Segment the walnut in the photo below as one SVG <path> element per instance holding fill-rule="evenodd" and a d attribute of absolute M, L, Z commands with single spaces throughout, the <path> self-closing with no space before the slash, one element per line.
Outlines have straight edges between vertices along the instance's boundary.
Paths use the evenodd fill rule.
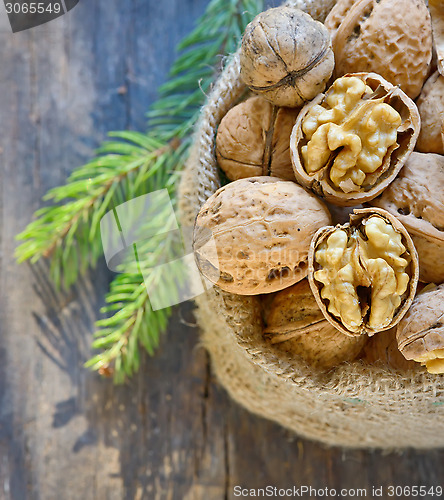
<path fill-rule="evenodd" d="M 295 180 L 290 157 L 289 145 L 291 132 L 297 117 L 298 108 L 280 108 L 272 105 L 267 101 L 258 96 L 254 96 L 235 106 L 225 115 L 219 126 L 216 138 L 216 154 L 219 165 L 230 181 L 254 176 L 269 175 L 287 180 Z"/>
<path fill-rule="evenodd" d="M 324 90 L 325 86 L 333 71 L 334 60 L 329 33 L 322 23 L 313 20 L 311 16 L 298 9 L 287 7 L 278 7 L 262 12 L 247 26 L 243 37 L 240 55 L 241 77 L 245 84 L 253 91 L 278 106 L 297 107 L 306 101 L 311 99 Z"/>
<path fill-rule="evenodd" d="M 352 206 L 377 197 L 397 175 L 416 142 L 420 126 L 419 114 L 415 104 L 398 87 L 394 87 L 378 75 L 361 73 L 338 78 L 325 94 L 321 94 L 303 108 L 299 114 L 290 139 L 291 156 L 296 178 L 300 183 L 333 204 L 344 206 Z"/>
<path fill-rule="evenodd" d="M 426 82 L 417 101 L 418 110 L 421 118 L 421 128 L 416 147 L 418 151 L 426 153 L 433 153 L 444 154 L 444 141 L 442 135 L 442 129 L 444 126 L 444 77 L 436 71 Z"/>
<path fill-rule="evenodd" d="M 330 33 L 332 41 L 336 35 L 338 29 L 353 5 L 357 0 L 337 0 L 335 4 L 327 15 L 324 24 Z"/>
<path fill-rule="evenodd" d="M 426 154 L 413 152 L 408 159 L 396 180 L 377 198 L 371 201 L 372 205 L 385 209 L 397 218 L 406 228 L 411 236 L 417 250 L 419 258 L 419 276 L 423 282 L 444 283 L 444 264 L 442 257 L 444 250 L 444 156 L 430 153 Z"/>
<path fill-rule="evenodd" d="M 444 285 L 437 286 L 426 287 L 415 299 L 410 309 L 398 325 L 396 334 L 399 348 L 406 359 L 410 360 L 414 360 L 426 366 L 428 372 L 433 373 L 444 373 Z"/>
<path fill-rule="evenodd" d="M 406 312 L 414 297 L 418 280 L 418 268 L 416 251 L 406 230 L 398 220 L 387 212 L 380 209 L 355 209 L 349 223 L 320 229 L 313 238 L 309 254 L 309 281 L 316 299 L 325 317 L 337 328 L 348 335 L 372 334 L 391 328 L 397 324 Z"/>
<path fill-rule="evenodd" d="M 277 178 L 264 176 L 237 180 L 221 188 L 208 199 L 201 209 L 196 219 L 194 233 L 194 249 L 197 265 L 204 276 L 224 290 L 243 295 L 251 295 L 277 291 L 298 282 L 307 275 L 307 257 L 311 239 L 316 230 L 330 223 L 330 215 L 325 205 L 313 195 L 294 182 L 281 180 Z"/>
<path fill-rule="evenodd" d="M 380 365 L 384 367 L 400 371 L 416 370 L 418 366 L 414 361 L 408 360 L 403 356 L 398 347 L 396 336 L 396 327 L 386 331 L 381 332 L 371 337 L 369 341 L 364 348 L 361 359 L 366 363 L 373 365 Z"/>
<path fill-rule="evenodd" d="M 352 361 L 359 355 L 367 340 L 367 336 L 351 337 L 340 332 L 327 321 L 320 310 L 312 293 L 307 278 L 298 283 L 277 293 L 268 307 L 267 324 L 264 333 L 271 343 L 278 349 L 288 353 L 292 356 L 299 356 L 311 366 L 322 369 L 329 369 L 347 361 Z"/>
<path fill-rule="evenodd" d="M 444 12 L 442 4 L 442 0 L 428 0 L 428 5 L 431 16 L 434 48 L 437 56 L 437 64 L 439 73 L 444 76 Z"/>
<path fill-rule="evenodd" d="M 427 76 L 432 56 L 432 32 L 430 14 L 423 0 L 362 0 L 353 2 L 349 0 L 339 0 L 326 19 L 325 24 L 331 31 L 333 49 L 335 54 L 335 78 L 348 73 L 363 72 L 377 72 L 394 85 L 399 85 L 406 94 L 413 99 L 417 97 Z"/>

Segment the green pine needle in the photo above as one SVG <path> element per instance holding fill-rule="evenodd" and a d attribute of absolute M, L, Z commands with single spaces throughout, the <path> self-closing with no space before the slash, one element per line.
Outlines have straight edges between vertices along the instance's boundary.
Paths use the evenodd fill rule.
<path fill-rule="evenodd" d="M 51 276 L 57 287 L 63 284 L 67 288 L 77 281 L 78 275 L 86 270 L 90 265 L 94 266 L 103 253 L 101 245 L 99 223 L 105 213 L 123 202 L 146 193 L 149 188 L 156 190 L 158 185 L 167 183 L 169 173 L 160 168 L 167 156 L 173 155 L 175 145 L 134 132 L 111 133 L 110 136 L 123 139 L 119 142 L 106 142 L 99 151 L 100 156 L 76 170 L 68 179 L 67 184 L 50 190 L 44 199 L 54 203 L 37 211 L 36 219 L 16 238 L 24 242 L 16 249 L 16 258 L 20 262 L 30 259 L 32 263 L 43 257 L 51 257 Z"/>
<path fill-rule="evenodd" d="M 74 171 L 65 184 L 49 191 L 44 199 L 50 203 L 36 212 L 35 218 L 17 238 L 22 242 L 16 251 L 17 260 L 34 262 L 43 257 L 51 258 L 50 274 L 57 287 L 68 287 L 76 282 L 80 274 L 96 264 L 103 255 L 100 233 L 100 221 L 107 212 L 132 199 L 162 189 L 168 189 L 173 203 L 180 172 L 186 160 L 192 131 L 205 97 L 222 66 L 223 56 L 236 50 L 246 25 L 264 7 L 263 2 L 254 0 L 212 0 L 194 30 L 177 46 L 181 53 L 170 71 L 170 80 L 160 88 L 160 97 L 148 114 L 150 128 L 146 134 L 130 131 L 109 133 L 110 140 L 104 143 L 93 160 Z M 168 228 L 175 228 L 166 210 L 140 230 L 141 234 L 153 234 L 156 227 L 162 227 L 165 232 L 148 238 L 137 243 L 137 256 L 129 254 L 112 282 L 104 310 L 110 316 L 97 322 L 98 329 L 92 347 L 101 351 L 85 364 L 105 375 L 113 375 L 118 384 L 136 372 L 140 364 L 140 345 L 152 356 L 158 346 L 160 334 L 166 329 L 172 308 L 156 310 L 151 308 L 145 281 L 157 285 L 156 296 L 173 299 L 179 292 L 180 283 L 174 280 L 183 274 L 180 268 L 166 277 L 160 270 L 159 263 L 175 261 L 183 252 L 182 243 L 177 231 L 166 232 Z"/>

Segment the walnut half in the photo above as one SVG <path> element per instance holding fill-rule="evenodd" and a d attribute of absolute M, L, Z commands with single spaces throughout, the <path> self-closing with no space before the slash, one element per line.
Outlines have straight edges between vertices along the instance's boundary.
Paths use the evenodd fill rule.
<path fill-rule="evenodd" d="M 313 238 L 309 254 L 309 281 L 314 295 L 325 317 L 337 328 L 348 335 L 373 334 L 390 328 L 397 324 L 406 312 L 414 297 L 418 280 L 418 261 L 415 248 L 405 228 L 389 213 L 380 209 L 356 209 L 350 217 L 350 223 L 320 229 Z"/>
<path fill-rule="evenodd" d="M 444 250 L 444 156 L 439 154 L 413 152 L 407 160 L 405 165 L 398 176 L 382 194 L 371 202 L 371 204 L 386 210 L 396 217 L 404 226 L 411 236 L 417 251 L 419 258 L 420 279 L 427 283 L 432 282 L 438 284 L 444 282 L 444 263 L 442 257 Z"/>
<path fill-rule="evenodd" d="M 436 286 L 432 285 L 428 285 L 415 299 L 409 311 L 398 325 L 396 334 L 399 348 L 406 359 L 416 361 L 426 366 L 428 372 L 437 374 L 444 373 L 444 285 Z"/>
<path fill-rule="evenodd" d="M 291 157 L 296 178 L 300 183 L 334 204 L 344 206 L 353 206 L 372 199 L 382 192 L 396 176 L 415 145 L 419 133 L 420 121 L 418 110 L 412 100 L 402 91 L 374 73 L 359 73 L 347 75 L 336 80 L 325 94 L 321 94 L 302 109 L 294 126 L 290 140 Z"/>

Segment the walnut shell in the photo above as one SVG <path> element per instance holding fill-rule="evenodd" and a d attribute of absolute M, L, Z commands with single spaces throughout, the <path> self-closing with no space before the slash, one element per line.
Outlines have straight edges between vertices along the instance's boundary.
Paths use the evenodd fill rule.
<path fill-rule="evenodd" d="M 358 0 L 337 0 L 337 1 L 328 14 L 324 22 L 325 27 L 327 28 L 330 33 L 332 41 L 335 36 L 338 29 L 353 5 Z"/>
<path fill-rule="evenodd" d="M 430 153 L 426 154 L 413 152 L 407 160 L 397 179 L 377 198 L 372 200 L 371 204 L 386 210 L 396 217 L 406 228 L 411 236 L 416 248 L 419 258 L 419 276 L 423 282 L 444 283 L 444 263 L 442 257 L 444 250 L 444 156 Z"/>
<path fill-rule="evenodd" d="M 326 18 L 325 25 L 332 28 L 332 44 L 335 55 L 335 77 L 354 72 L 377 72 L 394 85 L 399 85 L 406 94 L 413 99 L 417 97 L 427 76 L 432 54 L 432 32 L 430 14 L 423 0 L 358 0 L 352 4 L 349 0 L 339 1 Z M 337 24 L 339 16 L 346 13 L 338 27 Z"/>
<path fill-rule="evenodd" d="M 416 146 L 416 148 L 419 152 L 444 154 L 444 142 L 442 134 L 442 129 L 444 126 L 444 77 L 436 71 L 426 82 L 417 101 L 417 105 L 421 120 L 421 127 Z"/>
<path fill-rule="evenodd" d="M 405 358 L 409 360 L 414 360 L 426 366 L 427 370 L 431 373 L 444 373 L 444 284 L 437 287 L 426 287 L 415 299 L 409 311 L 398 325 L 396 334 L 399 348 Z"/>
<path fill-rule="evenodd" d="M 286 180 L 295 180 L 290 155 L 289 145 L 291 132 L 297 117 L 298 108 L 279 108 L 258 96 L 254 96 L 230 109 L 220 123 L 216 137 L 216 154 L 219 165 L 230 181 L 254 176 L 269 175 Z"/>
<path fill-rule="evenodd" d="M 440 74 L 444 76 L 444 11 L 442 3 L 442 0 L 428 0 L 428 5 L 431 16 L 434 48 L 436 53 L 438 70 Z"/>
<path fill-rule="evenodd" d="M 345 362 L 353 361 L 359 354 L 367 341 L 367 336 L 353 337 L 345 335 L 332 326 L 324 317 L 312 293 L 307 278 L 298 283 L 277 293 L 268 307 L 267 326 L 264 331 L 265 336 L 277 349 L 302 358 L 311 366 L 322 369 L 329 369 Z"/>
<path fill-rule="evenodd" d="M 323 203 L 296 183 L 266 176 L 237 180 L 221 188 L 208 199 L 201 209 L 196 219 L 193 244 L 197 265 L 203 275 L 226 291 L 243 295 L 252 295 L 277 291 L 298 282 L 307 275 L 307 257 L 311 239 L 316 230 L 330 223 L 331 218 L 327 208 Z"/>
<path fill-rule="evenodd" d="M 376 197 L 394 180 L 415 145 L 420 129 L 420 118 L 415 103 L 403 92 L 375 73 L 359 73 L 346 75 L 336 80 L 326 92 L 318 96 L 300 111 L 290 139 L 291 157 L 296 178 L 298 182 L 333 204 L 343 206 L 355 206 Z"/>
<path fill-rule="evenodd" d="M 418 364 L 413 361 L 405 359 L 398 347 L 396 336 L 396 327 L 387 331 L 381 332 L 371 337 L 369 341 L 364 348 L 361 359 L 366 363 L 374 365 L 380 365 L 384 367 L 400 371 L 415 370 L 418 368 Z"/>
<path fill-rule="evenodd" d="M 315 298 L 326 319 L 341 332 L 349 335 L 374 334 L 394 327 L 407 311 L 415 295 L 418 279 L 418 261 L 415 248 L 407 231 L 395 217 L 381 209 L 355 209 L 349 223 L 320 229 L 313 238 L 308 256 L 309 268 L 308 278 Z"/>
<path fill-rule="evenodd" d="M 334 67 L 334 57 L 329 33 L 322 23 L 316 21 L 309 15 L 298 9 L 287 7 L 277 7 L 261 13 L 247 26 L 244 34 L 240 53 L 241 77 L 245 84 L 253 91 L 278 106 L 299 107 L 303 102 L 311 99 L 324 90 L 325 86 L 331 75 Z"/>

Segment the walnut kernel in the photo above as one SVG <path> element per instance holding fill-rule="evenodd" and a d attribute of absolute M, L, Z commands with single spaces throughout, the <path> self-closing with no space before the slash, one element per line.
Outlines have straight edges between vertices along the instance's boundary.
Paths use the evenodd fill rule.
<path fill-rule="evenodd" d="M 379 209 L 363 209 L 354 211 L 349 224 L 319 230 L 312 241 L 309 257 L 309 280 L 314 294 L 326 318 L 337 328 L 351 336 L 366 333 L 370 335 L 393 327 L 405 313 L 413 299 L 418 279 L 418 269 L 416 252 L 408 233 L 396 219 L 387 212 Z"/>
<path fill-rule="evenodd" d="M 390 186 L 377 198 L 372 200 L 371 204 L 386 210 L 396 217 L 406 228 L 411 236 L 419 257 L 419 277 L 423 282 L 444 283 L 444 263 L 442 257 L 444 250 L 444 156 L 431 153 L 421 153 L 413 152 L 408 158 L 404 167 Z"/>
<path fill-rule="evenodd" d="M 400 90 L 392 86 L 378 75 L 372 74 L 354 74 L 337 79 L 329 89 L 304 107 L 300 113 L 294 127 L 290 141 L 291 154 L 296 178 L 301 184 L 308 187 L 334 204 L 352 206 L 374 198 L 396 177 L 409 153 L 413 150 L 419 131 L 419 115 L 415 104 Z"/>
<path fill-rule="evenodd" d="M 402 121 L 399 113 L 388 104 L 383 102 L 383 98 L 362 100 L 364 94 L 372 95 L 372 91 L 361 79 L 354 77 L 343 78 L 336 81 L 331 92 L 325 102 L 332 108 L 328 110 L 318 105 L 312 107 L 302 123 L 302 129 L 308 141 L 301 151 L 307 173 L 317 172 L 327 164 L 333 151 L 339 150 L 330 168 L 329 176 L 332 183 L 344 192 L 359 191 L 369 175 L 374 173 L 381 165 L 388 149 L 396 143 L 397 131 Z"/>

